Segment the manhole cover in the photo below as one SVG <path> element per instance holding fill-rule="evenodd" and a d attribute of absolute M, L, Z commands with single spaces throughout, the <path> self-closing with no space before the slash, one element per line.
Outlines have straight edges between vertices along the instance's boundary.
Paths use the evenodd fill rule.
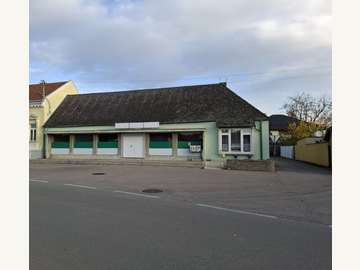
<path fill-rule="evenodd" d="M 145 189 L 141 191 L 144 193 L 158 193 L 163 192 L 163 190 L 154 188 L 148 188 L 150 189 Z"/>
<path fill-rule="evenodd" d="M 101 172 L 94 172 L 96 173 L 92 173 L 92 175 L 105 175 L 105 173 Z"/>

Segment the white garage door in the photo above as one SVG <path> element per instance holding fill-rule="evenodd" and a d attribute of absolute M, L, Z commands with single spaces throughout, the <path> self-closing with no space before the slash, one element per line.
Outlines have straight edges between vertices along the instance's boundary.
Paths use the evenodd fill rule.
<path fill-rule="evenodd" d="M 144 157 L 144 136 L 142 135 L 123 135 L 123 156 L 126 157 L 135 157 L 140 158 Z"/>

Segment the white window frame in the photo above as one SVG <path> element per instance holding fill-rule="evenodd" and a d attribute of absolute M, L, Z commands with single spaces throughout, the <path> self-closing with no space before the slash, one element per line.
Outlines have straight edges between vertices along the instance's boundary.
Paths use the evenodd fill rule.
<path fill-rule="evenodd" d="M 30 122 L 30 138 L 30 142 L 34 142 L 33 143 L 37 141 L 37 124 L 34 120 L 33 122 Z M 34 124 L 35 124 L 35 128 L 34 129 L 31 125 Z"/>
<path fill-rule="evenodd" d="M 219 129 L 219 135 L 218 139 L 219 143 L 219 153 L 222 154 L 252 154 L 252 132 L 251 128 L 223 128 L 224 129 Z M 231 148 L 231 134 L 232 130 L 236 130 L 234 129 L 238 130 L 240 129 L 240 133 L 241 141 L 240 140 L 241 151 L 232 151 Z M 244 135 L 250 135 L 250 151 L 248 152 L 243 151 L 244 147 L 244 138 L 243 140 Z M 228 151 L 223 151 L 222 146 L 222 137 L 223 135 L 228 136 Z M 226 130 L 226 132 L 223 131 Z"/>

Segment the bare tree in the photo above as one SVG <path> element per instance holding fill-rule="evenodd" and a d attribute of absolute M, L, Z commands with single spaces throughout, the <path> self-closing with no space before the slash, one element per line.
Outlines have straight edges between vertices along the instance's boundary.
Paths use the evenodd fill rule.
<path fill-rule="evenodd" d="M 317 98 L 305 93 L 301 93 L 293 97 L 289 97 L 288 100 L 282 107 L 286 112 L 288 116 L 293 117 L 306 122 L 328 127 L 331 125 L 332 117 L 332 102 L 330 98 L 324 96 Z"/>

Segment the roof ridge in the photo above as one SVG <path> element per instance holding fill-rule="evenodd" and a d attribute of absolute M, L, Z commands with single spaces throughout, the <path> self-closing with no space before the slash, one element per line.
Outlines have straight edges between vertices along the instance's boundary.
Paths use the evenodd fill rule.
<path fill-rule="evenodd" d="M 194 87 L 194 88 L 206 86 L 220 85 L 224 85 L 225 82 L 219 82 L 221 83 L 202 84 L 190 85 L 174 86 L 166 87 L 154 88 L 150 88 L 146 89 L 146 88 L 141 89 L 123 90 L 108 91 L 98 92 L 94 92 L 77 94 L 77 96 L 82 95 L 87 95 L 106 94 L 122 93 L 137 92 L 151 91 L 168 90 L 173 90 L 181 88 L 187 88 Z"/>
<path fill-rule="evenodd" d="M 58 84 L 63 83 L 64 84 L 70 81 L 71 80 L 66 80 L 68 81 L 64 81 L 52 82 L 45 82 L 45 85 L 52 84 Z M 29 86 L 40 85 L 42 84 L 40 83 L 31 83 L 33 84 L 29 84 Z"/>

